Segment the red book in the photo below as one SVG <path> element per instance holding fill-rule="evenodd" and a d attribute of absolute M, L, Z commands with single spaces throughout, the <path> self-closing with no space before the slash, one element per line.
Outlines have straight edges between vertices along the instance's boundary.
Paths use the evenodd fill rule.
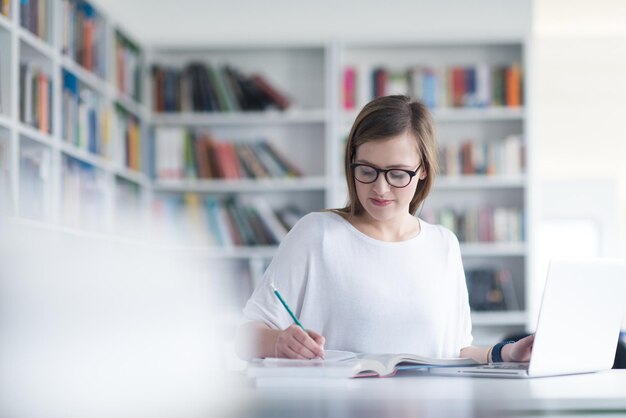
<path fill-rule="evenodd" d="M 39 99 L 38 103 L 39 111 L 39 125 L 40 131 L 47 133 L 49 132 L 48 95 L 49 88 L 47 75 L 40 71 L 39 76 Z"/>
<path fill-rule="evenodd" d="M 455 107 L 462 107 L 464 104 L 464 98 L 466 91 L 466 80 L 465 69 L 461 67 L 454 67 L 452 71 L 452 105 Z"/>
<path fill-rule="evenodd" d="M 350 110 L 355 108 L 356 96 L 356 70 L 352 67 L 346 67 L 344 70 L 343 86 L 344 98 L 344 109 Z"/>
<path fill-rule="evenodd" d="M 519 63 L 513 63 L 506 71 L 505 76 L 506 78 L 505 83 L 506 101 L 506 105 L 510 107 L 517 107 L 521 106 L 521 69 Z"/>

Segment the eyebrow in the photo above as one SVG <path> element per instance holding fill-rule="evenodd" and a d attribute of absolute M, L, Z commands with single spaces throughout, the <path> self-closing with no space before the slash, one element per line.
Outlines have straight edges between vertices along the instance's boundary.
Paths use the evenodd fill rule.
<path fill-rule="evenodd" d="M 366 164 L 377 168 L 388 169 L 398 168 L 399 169 L 405 169 L 412 170 L 416 166 L 414 165 L 406 165 L 400 164 L 390 165 L 385 167 L 381 167 L 366 160 L 359 159 L 355 161 L 357 162 L 356 163 L 362 164 Z"/>

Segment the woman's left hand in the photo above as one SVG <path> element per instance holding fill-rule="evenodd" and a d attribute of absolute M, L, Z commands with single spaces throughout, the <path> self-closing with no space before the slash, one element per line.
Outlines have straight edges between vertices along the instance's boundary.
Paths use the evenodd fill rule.
<path fill-rule="evenodd" d="M 526 362 L 530 361 L 532 349 L 534 341 L 534 334 L 521 339 L 514 343 L 505 345 L 502 350 L 502 360 L 509 362 Z"/>

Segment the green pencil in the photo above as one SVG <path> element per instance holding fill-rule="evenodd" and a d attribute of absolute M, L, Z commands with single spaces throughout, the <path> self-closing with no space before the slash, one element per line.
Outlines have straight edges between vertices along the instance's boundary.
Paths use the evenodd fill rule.
<path fill-rule="evenodd" d="M 274 293 L 278 298 L 281 303 L 287 311 L 295 323 L 299 326 L 304 330 L 306 331 L 304 327 L 293 313 L 276 288 L 272 282 L 270 285 L 272 288 Z"/>

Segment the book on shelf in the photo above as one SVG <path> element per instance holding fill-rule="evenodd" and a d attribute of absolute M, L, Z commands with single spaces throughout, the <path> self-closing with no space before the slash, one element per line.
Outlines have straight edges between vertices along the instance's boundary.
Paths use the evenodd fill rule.
<path fill-rule="evenodd" d="M 106 26 L 102 17 L 89 2 L 82 0 L 63 0 L 62 15 L 62 53 L 66 55 L 87 70 L 103 78 L 106 76 L 106 65 L 107 41 Z"/>
<path fill-rule="evenodd" d="M 525 150 L 522 136 L 511 134 L 501 140 L 487 141 L 466 140 L 459 142 L 443 142 L 439 148 L 439 154 L 440 174 L 450 176 L 471 175 L 508 176 L 513 177 L 521 175 L 525 170 L 525 163 L 523 157 Z"/>
<path fill-rule="evenodd" d="M 47 41 L 49 38 L 48 16 L 50 12 L 50 8 L 47 0 L 19 0 L 20 12 L 20 25 L 24 28 L 40 38 Z"/>
<path fill-rule="evenodd" d="M 112 139 L 116 142 L 112 146 L 112 152 L 115 164 L 120 167 L 125 167 L 134 171 L 141 171 L 142 167 L 141 130 L 141 126 L 139 118 L 118 104 L 115 104 L 115 113 L 113 118 Z"/>
<path fill-rule="evenodd" d="M 349 66 L 344 68 L 343 77 L 343 84 L 342 88 L 343 98 L 343 108 L 346 110 L 352 110 L 356 108 L 356 70 L 353 66 Z"/>
<path fill-rule="evenodd" d="M 20 146 L 19 171 L 19 206 L 20 216 L 36 219 L 45 219 L 49 205 L 48 197 L 51 184 L 51 162 L 52 158 L 50 149 L 46 147 L 32 144 Z"/>
<path fill-rule="evenodd" d="M 116 30 L 115 39 L 115 56 L 116 82 L 117 88 L 120 93 L 125 94 L 137 101 L 141 100 L 141 53 L 139 47 L 120 32 Z"/>
<path fill-rule="evenodd" d="M 297 220 L 305 213 L 294 207 L 274 208 L 259 197 L 245 196 L 220 198 L 209 195 L 204 197 L 194 193 L 186 193 L 181 196 L 160 196 L 155 199 L 153 207 L 153 220 L 161 226 L 156 233 L 167 239 L 190 240 L 197 243 L 224 247 L 241 246 L 270 246 L 277 245 Z M 287 213 L 290 219 L 285 219 Z"/>
<path fill-rule="evenodd" d="M 197 62 L 191 62 L 183 68 L 173 68 L 161 65 L 152 65 L 152 81 L 153 109 L 158 112 L 179 112 L 183 111 L 204 112 L 253 111 L 264 110 L 272 108 L 284 110 L 291 106 L 291 99 L 273 84 L 268 81 L 266 76 L 256 73 L 245 75 L 231 65 L 224 65 L 216 67 L 209 63 Z"/>
<path fill-rule="evenodd" d="M 518 243 L 524 241 L 524 224 L 523 220 L 524 212 L 522 208 L 512 207 L 481 206 L 476 208 L 468 208 L 461 210 L 457 210 L 450 208 L 442 208 L 437 210 L 423 209 L 421 216 L 424 220 L 431 223 L 440 224 L 453 232 L 461 243 Z"/>
<path fill-rule="evenodd" d="M 11 8 L 12 0 L 2 0 L 2 2 L 0 6 L 0 12 L 6 17 L 10 18 L 11 16 Z"/>
<path fill-rule="evenodd" d="M 104 177 L 104 173 L 92 165 L 69 156 L 63 156 L 61 181 L 62 185 L 62 221 L 65 225 L 80 228 L 95 230 L 103 230 L 105 226 L 105 204 L 107 192 L 107 187 Z"/>
<path fill-rule="evenodd" d="M 52 84 L 51 77 L 39 68 L 28 62 L 22 62 L 20 66 L 20 121 L 45 133 L 52 133 L 52 120 L 51 116 L 52 102 Z"/>
<path fill-rule="evenodd" d="M 506 269 L 482 268 L 477 269 L 470 269 L 466 271 L 466 281 L 468 289 L 469 302 L 472 310 L 477 311 L 515 311 L 519 310 L 519 304 L 510 270 Z"/>
<path fill-rule="evenodd" d="M 268 178 L 301 177 L 303 172 L 275 146 L 266 140 L 239 142 L 220 140 L 215 139 L 211 134 L 205 131 L 194 132 L 185 128 L 171 127 L 160 127 L 155 129 L 154 148 L 154 176 L 158 179 L 223 179 Z"/>
<path fill-rule="evenodd" d="M 106 145 L 103 136 L 104 132 L 103 125 L 105 112 L 99 97 L 94 91 L 86 87 L 69 71 L 63 70 L 63 91 L 61 100 L 62 120 L 62 136 L 65 141 L 96 155 L 106 155 Z"/>
<path fill-rule="evenodd" d="M 441 367 L 475 365 L 479 363 L 469 358 L 436 358 L 413 354 L 368 354 L 334 350 L 326 350 L 324 359 L 301 360 L 297 359 L 275 358 L 256 359 L 250 362 L 246 370 L 247 376 L 253 378 L 348 378 L 371 377 L 389 377 L 395 375 L 399 370 L 414 369 L 425 369 L 433 367 Z"/>
<path fill-rule="evenodd" d="M 390 70 L 383 67 L 376 67 L 369 70 L 371 86 L 366 97 L 359 97 L 360 102 L 364 103 L 374 98 L 390 94 L 404 94 L 421 100 L 430 108 L 439 108 L 462 107 L 470 108 L 499 107 L 503 106 L 512 107 L 520 107 L 523 103 L 522 91 L 523 83 L 523 76 L 520 62 L 515 61 L 508 65 L 491 65 L 483 62 L 472 65 L 450 65 L 446 66 L 412 65 L 404 69 L 396 69 Z M 352 75 L 355 70 L 355 66 L 349 65 L 344 68 L 344 97 L 349 73 L 350 80 L 358 78 L 358 74 Z M 349 109 L 346 105 L 344 98 L 344 109 Z"/>

